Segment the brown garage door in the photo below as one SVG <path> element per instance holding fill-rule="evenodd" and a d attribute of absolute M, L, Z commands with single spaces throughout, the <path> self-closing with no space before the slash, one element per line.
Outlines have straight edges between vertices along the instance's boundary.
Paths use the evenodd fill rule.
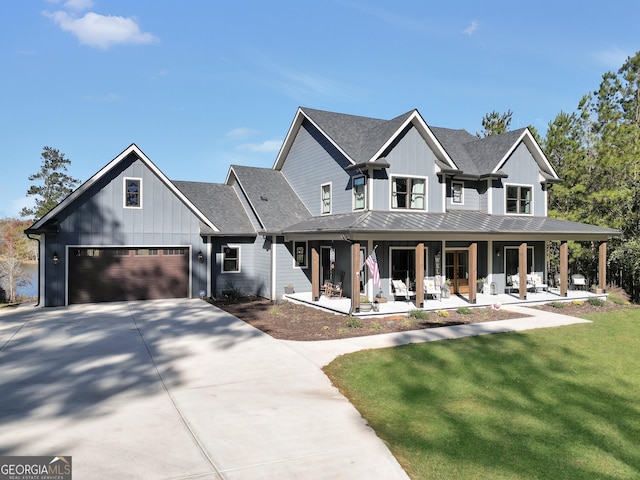
<path fill-rule="evenodd" d="M 117 301 L 188 297 L 188 248 L 157 248 L 73 248 L 69 250 L 69 304 Z"/>

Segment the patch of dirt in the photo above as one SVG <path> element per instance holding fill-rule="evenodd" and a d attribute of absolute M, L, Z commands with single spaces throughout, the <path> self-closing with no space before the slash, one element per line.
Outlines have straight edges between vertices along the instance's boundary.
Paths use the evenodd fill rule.
<path fill-rule="evenodd" d="M 406 315 L 397 315 L 366 317 L 352 317 L 342 314 L 336 314 L 309 306 L 288 302 L 276 304 L 269 300 L 255 297 L 249 297 L 236 300 L 209 300 L 209 302 L 268 334 L 279 339 L 306 341 L 337 339 L 438 327 L 519 318 L 525 316 L 503 310 L 495 310 L 488 308 L 471 308 L 471 313 L 465 314 L 455 310 L 447 310 L 446 313 L 433 311 L 424 311 L 426 318 L 422 319 L 411 318 Z"/>

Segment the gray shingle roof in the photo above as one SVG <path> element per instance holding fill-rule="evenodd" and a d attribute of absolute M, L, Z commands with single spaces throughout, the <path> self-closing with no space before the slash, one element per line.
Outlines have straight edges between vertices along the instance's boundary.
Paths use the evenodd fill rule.
<path fill-rule="evenodd" d="M 438 127 L 429 127 L 456 164 L 466 174 L 479 176 L 491 173 L 522 134 L 525 128 L 483 138 L 479 138 L 463 130 L 454 130 Z"/>
<path fill-rule="evenodd" d="M 233 165 L 231 168 L 263 227 L 266 232 L 278 232 L 287 226 L 310 218 L 311 214 L 294 191 L 284 176 L 281 171 L 265 168 L 252 167 Z"/>
<path fill-rule="evenodd" d="M 255 235 L 255 229 L 252 225 L 233 187 L 224 184 L 184 181 L 171 181 L 223 234 Z M 207 226 L 201 224 L 201 233 L 214 234 Z"/>
<path fill-rule="evenodd" d="M 444 213 L 425 213 L 370 211 L 366 212 L 317 217 L 292 225 L 283 231 L 288 234 L 313 233 L 391 233 L 396 232 L 424 234 L 463 235 L 508 235 L 512 236 L 537 234 L 558 239 L 579 239 L 583 236 L 597 236 L 604 239 L 621 234 L 616 230 L 546 217 L 532 216 L 491 215 L 477 211 L 455 211 Z"/>
<path fill-rule="evenodd" d="M 408 112 L 390 120 L 385 120 L 351 115 L 324 111 L 307 108 L 300 109 L 315 123 L 352 159 L 357 163 L 369 160 L 398 129 L 414 111 Z"/>
<path fill-rule="evenodd" d="M 395 134 L 402 125 L 416 110 L 410 111 L 390 120 L 371 118 L 304 108 L 300 109 L 356 163 L 368 161 Z M 479 176 L 491 173 L 522 134 L 525 128 L 483 138 L 479 138 L 465 131 L 429 126 L 429 128 L 457 166 L 467 175 Z"/>

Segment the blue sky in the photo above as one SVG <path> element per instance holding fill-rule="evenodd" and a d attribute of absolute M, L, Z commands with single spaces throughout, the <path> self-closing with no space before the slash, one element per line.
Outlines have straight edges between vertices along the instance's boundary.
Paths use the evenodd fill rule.
<path fill-rule="evenodd" d="M 597 88 L 603 73 L 617 70 L 628 56 L 640 49 L 640 3 L 636 1 L 526 2 L 333 0 L 324 1 L 160 0 L 25 0 L 4 2 L 0 8 L 0 218 L 16 216 L 27 201 L 28 176 L 40 170 L 42 146 L 57 148 L 71 160 L 70 175 L 85 181 L 133 142 L 171 179 L 223 182 L 230 164 L 271 167 L 298 106 L 389 119 L 416 107 L 430 125 L 480 131 L 482 118 L 487 112 L 513 110 L 512 129 L 533 124 L 542 134 L 560 110 L 574 111 L 581 96 Z"/>

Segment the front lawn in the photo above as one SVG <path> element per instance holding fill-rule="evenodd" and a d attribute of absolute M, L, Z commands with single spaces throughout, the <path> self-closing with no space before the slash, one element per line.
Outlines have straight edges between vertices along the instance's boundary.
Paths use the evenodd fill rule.
<path fill-rule="evenodd" d="M 593 323 L 525 332 L 485 336 L 361 352 L 341 357 L 325 368 L 332 381 L 351 401 L 389 447 L 411 477 L 417 479 L 623 479 L 640 478 L 640 309 L 624 309 L 591 315 Z"/>

